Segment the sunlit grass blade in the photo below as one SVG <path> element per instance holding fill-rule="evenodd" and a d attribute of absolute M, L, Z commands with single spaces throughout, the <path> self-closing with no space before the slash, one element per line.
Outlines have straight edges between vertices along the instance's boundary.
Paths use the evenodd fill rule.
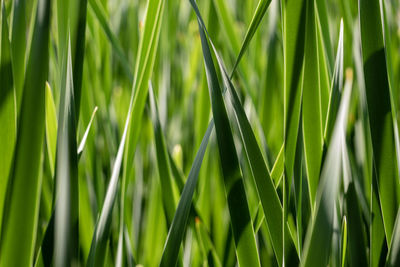
<path fill-rule="evenodd" d="M 339 104 L 341 98 L 343 79 L 343 59 L 344 55 L 343 46 L 343 20 L 341 20 L 339 38 L 335 64 L 332 82 L 331 83 L 330 96 L 325 127 L 324 134 L 324 145 L 328 145 L 330 140 L 331 135 L 336 121 Z"/>
<path fill-rule="evenodd" d="M 336 121 L 332 138 L 323 166 L 320 183 L 318 187 L 315 212 L 311 219 L 307 232 L 304 248 L 301 260 L 301 266 L 325 266 L 328 262 L 333 231 L 334 212 L 336 212 L 336 200 L 338 196 L 339 189 L 342 172 L 343 156 L 344 151 L 343 149 L 346 145 L 345 133 L 347 124 L 347 119 L 351 93 L 352 81 L 349 79 L 346 83 L 342 100 L 339 109 L 338 117 Z"/>
<path fill-rule="evenodd" d="M 378 186 L 380 205 L 384 226 L 387 245 L 390 242 L 394 225 L 398 205 L 398 201 L 396 195 L 396 190 L 399 186 L 399 181 L 396 177 L 397 171 L 397 165 L 395 149 L 394 131 L 391 110 L 390 93 L 384 47 L 382 28 L 380 9 L 380 5 L 378 0 L 369 1 L 359 0 L 359 10 L 361 34 L 361 39 L 365 79 L 367 102 L 373 151 L 374 165 L 373 179 L 375 179 Z"/>
<path fill-rule="evenodd" d="M 46 144 L 51 174 L 54 178 L 55 158 L 56 154 L 57 134 L 57 117 L 55 104 L 52 92 L 50 85 L 46 82 L 46 91 L 45 96 L 46 108 L 45 113 L 46 111 L 46 119 L 45 123 L 46 131 Z"/>
<path fill-rule="evenodd" d="M 393 234 L 389 249 L 387 258 L 386 262 L 386 266 L 388 266 L 392 267 L 400 265 L 400 210 L 399 208 L 397 215 L 396 222 L 395 222 Z"/>
<path fill-rule="evenodd" d="M 348 236 L 347 226 L 347 222 L 346 217 L 344 217 L 342 225 L 342 236 L 341 243 L 342 247 L 341 254 L 341 266 L 344 267 L 346 262 L 347 246 L 348 239 L 347 234 Z"/>
<path fill-rule="evenodd" d="M 310 198 L 313 208 L 320 174 L 320 167 L 322 155 L 322 145 L 323 141 L 322 132 L 321 104 L 320 99 L 321 89 L 318 83 L 318 78 L 320 70 L 318 68 L 317 31 L 315 23 L 315 19 L 314 0 L 307 0 L 306 33 L 304 60 L 303 91 L 303 101 L 302 105 L 303 109 L 302 113 L 304 145 L 306 168 L 308 178 Z"/>
<path fill-rule="evenodd" d="M 232 76 L 243 55 L 245 52 L 259 25 L 261 21 L 271 2 L 271 0 L 260 0 L 258 4 L 252 19 L 248 28 L 246 34 L 235 63 L 233 68 L 231 76 Z"/>
<path fill-rule="evenodd" d="M 244 186 L 240 168 L 233 139 L 232 132 L 228 118 L 218 80 L 206 37 L 204 31 L 199 22 L 199 28 L 208 83 L 209 83 L 209 90 L 212 106 L 213 115 L 215 123 L 221 164 L 224 179 L 226 196 L 228 203 L 231 220 L 232 230 L 236 248 L 237 259 L 240 266 L 260 266 L 255 239 Z M 191 0 L 192 6 L 196 4 Z"/>
<path fill-rule="evenodd" d="M 91 128 L 91 126 L 95 116 L 98 109 L 97 105 L 93 111 L 91 118 L 87 127 L 80 143 L 78 147 L 77 152 L 78 156 L 80 156 L 83 151 L 84 147 L 86 143 L 89 132 Z"/>
<path fill-rule="evenodd" d="M 20 118 L 18 125 L 17 140 L 14 157 L 14 164 L 11 179 L 10 187 L 8 188 L 9 202 L 5 215 L 1 236 L 0 253 L 0 266 L 29 266 L 33 264 L 33 257 L 38 219 L 39 195 L 41 187 L 41 178 L 42 146 L 44 137 L 45 111 L 45 82 L 48 74 L 49 48 L 50 1 L 38 1 L 34 31 L 24 84 Z"/>
<path fill-rule="evenodd" d="M 0 98 L 0 145 L 1 149 L 0 170 L 0 233 L 1 231 L 1 226 L 3 218 L 3 211 L 12 162 L 16 137 L 16 99 L 15 88 L 13 82 L 13 77 L 11 59 L 11 53 L 8 28 L 6 9 L 4 1 L 1 1 L 1 8 L 0 49 Z"/>

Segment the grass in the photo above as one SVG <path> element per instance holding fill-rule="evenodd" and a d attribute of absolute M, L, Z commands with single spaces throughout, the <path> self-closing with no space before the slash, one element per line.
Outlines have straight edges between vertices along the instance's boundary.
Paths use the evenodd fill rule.
<path fill-rule="evenodd" d="M 77 0 L 66 1 L 34 0 L 1 0 L 0 37 L 0 266 L 368 266 L 400 266 L 400 158 L 399 117 L 400 45 L 399 2 L 389 0 L 328 1 L 313 0 L 262 0 L 238 1 L 227 0 L 183 1 L 146 0 L 137 1 Z"/>

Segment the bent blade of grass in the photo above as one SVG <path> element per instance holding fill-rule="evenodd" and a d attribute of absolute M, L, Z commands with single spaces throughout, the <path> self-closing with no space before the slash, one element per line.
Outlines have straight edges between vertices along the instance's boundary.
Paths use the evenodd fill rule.
<path fill-rule="evenodd" d="M 233 107 L 235 111 L 235 115 L 238 123 L 247 156 L 249 160 L 252 173 L 255 180 L 257 190 L 260 198 L 267 223 L 273 246 L 278 263 L 282 266 L 283 252 L 283 247 L 282 224 L 287 228 L 287 224 L 283 224 L 282 211 L 282 206 L 276 191 L 268 170 L 260 148 L 258 144 L 254 133 L 234 87 L 228 76 L 224 65 L 215 48 L 211 43 L 213 50 L 218 62 L 225 86 L 228 90 Z M 285 243 L 288 245 L 294 245 L 289 240 Z M 290 252 L 289 247 L 285 251 Z"/>
<path fill-rule="evenodd" d="M 12 166 L 12 162 L 16 137 L 16 100 L 15 87 L 13 83 L 13 79 L 11 51 L 10 45 L 7 21 L 6 9 L 4 1 L 1 1 L 1 9 L 0 48 L 0 97 L 0 145 L 1 149 L 0 170 L 0 234 L 3 217 L 3 208 L 5 203 L 7 188 L 9 181 L 10 171 Z"/>
<path fill-rule="evenodd" d="M 396 177 L 397 172 L 394 134 L 390 98 L 390 92 L 384 47 L 379 0 L 368 1 L 364 0 L 359 0 L 359 10 L 361 34 L 362 51 L 363 57 L 367 102 L 371 133 L 374 163 L 374 169 L 373 176 L 378 186 L 379 197 L 386 238 L 388 246 L 391 239 L 398 205 L 396 197 L 396 190 L 399 186 L 399 181 Z"/>
<path fill-rule="evenodd" d="M 249 26 L 247 30 L 246 34 L 235 63 L 231 73 L 230 78 L 232 78 L 234 71 L 235 73 L 236 68 L 240 61 L 247 48 L 257 29 L 261 21 L 271 2 L 271 0 L 260 0 L 258 4 Z"/>
<path fill-rule="evenodd" d="M 210 96 L 212 105 L 212 110 L 216 128 L 217 138 L 222 170 L 224 178 L 225 190 L 228 203 L 231 220 L 232 229 L 236 248 L 236 253 L 239 266 L 260 266 L 255 238 L 248 206 L 244 185 L 240 168 L 233 139 L 232 132 L 223 100 L 222 93 L 220 89 L 219 83 L 203 28 L 202 27 L 198 18 L 199 28 L 208 83 Z M 196 4 L 191 0 L 192 6 Z"/>
<path fill-rule="evenodd" d="M 124 150 L 126 154 L 124 160 L 125 172 L 129 163 L 133 161 L 135 147 L 139 134 L 141 119 L 148 90 L 148 83 L 153 67 L 157 48 L 160 29 L 161 19 L 164 7 L 164 0 L 149 0 L 146 13 L 145 26 L 138 53 L 138 60 L 136 65 L 134 83 L 133 82 L 130 104 L 118 150 L 104 202 L 99 218 L 96 224 L 88 259 L 87 266 L 100 266 L 104 264 L 104 260 L 108 235 L 109 235 L 112 217 L 112 212 L 118 188 L 118 179 L 123 158 Z M 125 185 L 127 175 L 124 173 L 123 178 L 122 185 Z M 133 122 L 137 123 L 133 126 Z"/>
<path fill-rule="evenodd" d="M 352 81 L 348 79 L 344 91 L 344 95 L 340 105 L 338 116 L 335 125 L 331 143 L 328 149 L 326 158 L 324 162 L 316 198 L 316 203 L 315 214 L 312 218 L 308 228 L 301 262 L 301 266 L 325 266 L 328 262 L 333 231 L 334 213 L 336 210 L 336 200 L 338 196 L 343 160 L 342 156 L 344 147 L 346 146 L 345 135 L 351 93 Z"/>
<path fill-rule="evenodd" d="M 318 186 L 322 153 L 322 141 L 323 143 L 322 132 L 321 103 L 320 100 L 321 89 L 318 84 L 320 69 L 318 69 L 317 32 L 315 20 L 314 0 L 307 0 L 306 36 L 305 44 L 304 65 L 303 88 L 303 108 L 302 112 L 303 116 L 303 133 L 305 156 L 306 168 L 309 187 L 311 206 L 314 207 L 315 196 Z"/>
<path fill-rule="evenodd" d="M 34 31 L 26 73 L 21 108 L 21 114 L 18 126 L 17 137 L 17 141 L 15 150 L 13 171 L 11 176 L 12 182 L 9 190 L 9 205 L 5 214 L 6 218 L 3 225 L 0 248 L 0 266 L 28 266 L 32 265 L 37 226 L 41 185 L 41 179 L 40 170 L 41 162 L 42 142 L 44 137 L 45 105 L 45 83 L 48 72 L 49 51 L 50 1 L 41 0 L 38 2 L 36 19 L 34 25 Z"/>

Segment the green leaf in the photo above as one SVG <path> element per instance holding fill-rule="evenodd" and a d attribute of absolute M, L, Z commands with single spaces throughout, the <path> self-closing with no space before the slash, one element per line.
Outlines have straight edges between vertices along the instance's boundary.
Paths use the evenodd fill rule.
<path fill-rule="evenodd" d="M 393 266 L 398 266 L 400 263 L 400 210 L 399 208 L 397 215 L 392 238 L 390 245 L 386 262 L 386 266 L 395 267 Z"/>
<path fill-rule="evenodd" d="M 150 106 L 153 124 L 156 151 L 157 163 L 160 181 L 162 196 L 163 204 L 167 220 L 167 225 L 170 225 L 173 219 L 178 200 L 178 190 L 174 181 L 168 155 L 166 142 L 163 133 L 159 119 L 159 113 L 158 108 L 152 87 L 151 82 L 149 84 L 149 92 Z"/>
<path fill-rule="evenodd" d="M 8 29 L 6 11 L 4 1 L 1 1 L 1 11 L 0 48 L 0 82 L 1 86 L 0 91 L 0 145 L 1 149 L 0 170 L 0 232 L 3 218 L 3 209 L 5 204 L 7 188 L 9 182 L 10 170 L 12 166 L 12 162 L 16 138 L 16 101 L 15 88 L 13 82 L 13 76 L 11 60 L 10 42 L 8 38 Z"/>
<path fill-rule="evenodd" d="M 92 123 L 98 109 L 97 105 L 94 109 L 88 125 L 83 136 L 81 141 L 78 147 L 77 152 L 78 156 L 80 156 L 83 151 L 84 147 L 86 143 L 89 132 L 91 128 Z"/>
<path fill-rule="evenodd" d="M 395 148 L 394 132 L 391 109 L 389 85 L 385 55 L 379 0 L 374 0 L 370 1 L 360 0 L 359 5 L 362 50 L 364 67 L 367 102 L 372 142 L 374 163 L 374 178 L 377 182 L 382 215 L 387 244 L 390 242 L 392 235 L 398 204 L 396 197 L 396 190 L 399 186 L 399 181 L 396 177 L 397 172 Z"/>
<path fill-rule="evenodd" d="M 199 28 L 207 77 L 213 115 L 215 123 L 221 165 L 224 178 L 225 190 L 228 203 L 234 240 L 235 242 L 237 258 L 239 266 L 260 266 L 254 234 L 241 172 L 238 160 L 231 130 L 228 118 L 218 80 L 204 31 L 199 22 Z M 194 1 L 191 0 L 192 7 L 196 9 Z"/>
<path fill-rule="evenodd" d="M 326 266 L 328 262 L 333 231 L 334 217 L 334 213 L 336 210 L 336 200 L 338 196 L 340 181 L 343 170 L 343 156 L 337 156 L 345 153 L 343 149 L 346 145 L 346 141 L 345 137 L 351 92 L 352 80 L 347 80 L 345 86 L 344 95 L 339 108 L 338 117 L 336 121 L 332 138 L 332 142 L 328 148 L 327 155 L 324 162 L 320 182 L 318 188 L 316 199 L 316 206 L 314 216 L 312 216 L 307 232 L 304 248 L 301 260 L 301 266 Z"/>
<path fill-rule="evenodd" d="M 46 131 L 46 136 L 47 152 L 49 161 L 50 169 L 52 177 L 54 177 L 55 159 L 56 154 L 57 134 L 57 118 L 56 109 L 52 92 L 50 85 L 46 82 L 46 90 L 45 95 L 46 109 L 45 107 L 46 119 L 45 123 Z"/>
<path fill-rule="evenodd" d="M 50 1 L 40 0 L 38 3 L 33 36 L 26 73 L 21 108 L 21 114 L 18 126 L 16 147 L 14 157 L 14 164 L 9 191 L 9 205 L 5 211 L 4 216 L 0 248 L 0 266 L 31 266 L 33 262 L 34 247 L 38 222 L 39 200 L 41 185 L 41 165 L 42 159 L 41 154 L 44 135 L 45 113 L 45 82 L 48 74 L 49 50 Z"/>
<path fill-rule="evenodd" d="M 248 46 L 256 31 L 261 21 L 271 2 L 271 0 L 260 0 L 258 3 L 257 7 L 246 33 L 244 40 L 240 49 L 239 54 L 233 67 L 231 77 L 235 71 L 237 66 L 239 63 Z"/>
<path fill-rule="evenodd" d="M 321 115 L 320 88 L 318 82 L 319 71 L 318 66 L 317 34 L 315 22 L 314 0 L 307 0 L 306 38 L 305 43 L 304 63 L 303 90 L 303 101 L 302 105 L 303 109 L 303 130 L 304 144 L 306 168 L 309 186 L 310 200 L 312 204 L 312 207 L 314 207 L 315 196 L 318 185 L 320 172 L 320 167 L 322 155 L 322 144 L 323 140 L 322 133 L 322 120 Z"/>

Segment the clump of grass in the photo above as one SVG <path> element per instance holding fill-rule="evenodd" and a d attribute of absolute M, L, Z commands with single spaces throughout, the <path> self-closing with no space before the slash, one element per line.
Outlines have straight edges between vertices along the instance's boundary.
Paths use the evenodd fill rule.
<path fill-rule="evenodd" d="M 400 6 L 396 1 L 378 0 L 341 1 L 338 10 L 336 1 L 301 0 L 201 1 L 124 1 L 91 0 L 51 1 L 1 0 L 0 51 L 0 266 L 340 266 L 400 266 L 400 146 L 398 122 L 400 43 L 398 17 Z"/>

